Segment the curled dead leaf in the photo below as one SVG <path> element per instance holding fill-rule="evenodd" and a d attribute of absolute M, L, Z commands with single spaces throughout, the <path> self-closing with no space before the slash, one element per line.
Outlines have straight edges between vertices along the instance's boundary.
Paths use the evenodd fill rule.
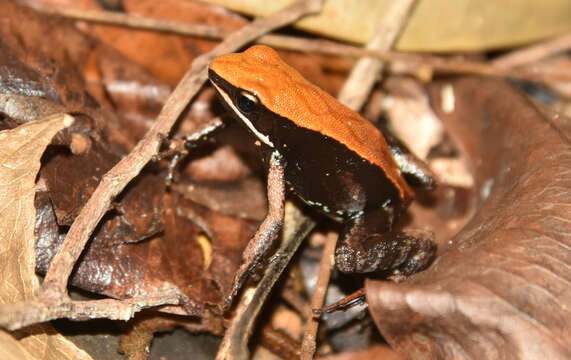
<path fill-rule="evenodd" d="M 71 125 L 74 120 L 71 116 L 59 113 L 41 120 L 29 122 L 13 129 L 0 132 L 0 201 L 2 205 L 0 213 L 0 303 L 9 303 L 33 299 L 39 286 L 35 271 L 34 229 L 35 211 L 34 202 L 36 177 L 41 164 L 40 159 L 45 149 L 55 134 L 62 129 Z M 54 334 L 48 325 L 41 325 L 10 335 L 2 331 L 1 339 L 4 359 L 29 359 L 36 358 L 55 359 L 56 354 L 61 354 L 66 359 L 91 359 L 86 353 L 58 334 Z M 14 338 L 20 338 L 19 342 Z"/>
<path fill-rule="evenodd" d="M 475 180 L 477 211 L 470 221 L 451 241 L 431 267 L 400 285 L 377 281 L 367 281 L 366 290 L 370 310 L 381 333 L 396 350 L 410 357 L 420 352 L 431 358 L 492 359 L 566 359 L 571 357 L 571 290 L 570 284 L 571 244 L 571 179 L 569 175 L 571 164 L 571 147 L 568 133 L 541 112 L 534 104 L 505 82 L 471 78 L 452 80 L 455 103 L 453 111 L 444 112 L 439 106 L 442 83 L 431 86 L 432 101 L 446 128 L 470 161 Z"/>

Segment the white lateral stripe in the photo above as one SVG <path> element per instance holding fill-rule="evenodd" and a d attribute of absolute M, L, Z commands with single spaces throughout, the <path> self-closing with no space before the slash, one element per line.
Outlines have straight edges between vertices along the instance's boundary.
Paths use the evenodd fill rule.
<path fill-rule="evenodd" d="M 273 148 L 274 144 L 270 141 L 268 136 L 263 134 L 256 129 L 250 120 L 239 111 L 234 104 L 227 93 L 218 86 L 212 82 L 212 83 L 217 90 L 222 96 L 226 102 L 231 108 L 246 125 L 259 139 L 267 145 Z"/>

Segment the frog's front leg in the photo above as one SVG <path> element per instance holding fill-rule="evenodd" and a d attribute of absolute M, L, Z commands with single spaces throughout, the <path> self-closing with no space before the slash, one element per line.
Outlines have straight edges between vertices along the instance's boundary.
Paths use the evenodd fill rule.
<path fill-rule="evenodd" d="M 432 190 L 436 187 L 436 181 L 434 175 L 426 163 L 414 155 L 400 140 L 388 133 L 383 132 L 383 134 L 391 152 L 402 174 L 409 185 L 415 189 Z"/>
<path fill-rule="evenodd" d="M 409 275 L 422 270 L 428 266 L 434 256 L 436 249 L 433 232 L 420 230 L 392 231 L 391 226 L 394 215 L 391 209 L 382 208 L 375 211 L 370 211 L 357 218 L 353 219 L 346 223 L 340 237 L 335 254 L 336 267 L 341 271 L 348 273 L 366 273 L 376 271 L 398 270 L 400 274 Z"/>
<path fill-rule="evenodd" d="M 280 154 L 275 150 L 270 157 L 267 180 L 268 212 L 264 220 L 246 247 L 242 255 L 242 263 L 234 278 L 232 287 L 230 293 L 225 300 L 223 306 L 225 310 L 230 307 L 234 298 L 245 282 L 250 274 L 256 272 L 257 268 L 262 265 L 263 261 L 275 240 L 278 236 L 283 226 L 285 209 L 285 188 L 284 171 L 285 165 Z"/>

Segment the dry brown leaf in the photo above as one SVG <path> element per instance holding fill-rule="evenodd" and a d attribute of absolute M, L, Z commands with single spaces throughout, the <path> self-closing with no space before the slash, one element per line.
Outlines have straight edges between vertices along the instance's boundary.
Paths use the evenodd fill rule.
<path fill-rule="evenodd" d="M 571 355 L 571 293 L 570 289 L 571 239 L 571 177 L 571 145 L 568 128 L 571 121 L 560 116 L 547 117 L 538 107 L 505 82 L 472 78 L 465 78 L 431 85 L 434 106 L 447 129 L 471 163 L 477 197 L 477 211 L 466 226 L 450 241 L 431 267 L 400 285 L 377 281 L 368 281 L 366 288 L 370 311 L 383 335 L 396 350 L 410 357 L 421 352 L 427 358 L 484 359 L 569 359 Z M 442 110 L 442 92 L 445 87 L 453 87 L 454 106 Z"/>
<path fill-rule="evenodd" d="M 27 123 L 14 129 L 0 132 L 0 162 L 3 166 L 0 170 L 0 201 L 3 205 L 0 214 L 0 264 L 4 266 L 0 283 L 0 302 L 7 303 L 32 299 L 35 291 L 38 287 L 38 282 L 35 276 L 34 228 L 35 218 L 34 196 L 35 192 L 35 179 L 40 166 L 40 158 L 52 138 L 59 130 L 70 125 L 73 121 L 72 117 L 59 114 L 36 122 Z"/>
<path fill-rule="evenodd" d="M 35 181 L 40 165 L 40 159 L 46 147 L 57 132 L 73 123 L 73 118 L 67 115 L 59 114 L 37 121 L 27 123 L 14 129 L 0 132 L 0 197 L 2 208 L 0 212 L 0 302 L 9 303 L 32 299 L 39 286 L 35 271 L 34 228 L 36 211 L 34 205 Z M 2 348 L 12 349 L 12 359 L 32 358 L 55 359 L 91 359 L 88 355 L 61 336 L 56 334 L 48 326 L 44 326 L 32 336 L 33 331 L 17 333 L 22 338 L 17 345 L 7 338 L 7 334 L 3 333 Z"/>
<path fill-rule="evenodd" d="M 10 359 L 31 360 L 35 359 L 26 349 L 21 343 L 8 333 L 4 331 L 0 331 L 0 347 L 2 350 L 2 354 L 5 359 Z"/>

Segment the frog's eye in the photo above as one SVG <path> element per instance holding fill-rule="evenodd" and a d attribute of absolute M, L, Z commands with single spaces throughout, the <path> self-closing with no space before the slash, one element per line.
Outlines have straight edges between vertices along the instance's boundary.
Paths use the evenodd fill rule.
<path fill-rule="evenodd" d="M 236 105 L 240 111 L 246 114 L 251 112 L 255 110 L 259 102 L 258 98 L 254 95 L 248 92 L 244 91 L 243 91 L 237 96 L 236 101 Z"/>

